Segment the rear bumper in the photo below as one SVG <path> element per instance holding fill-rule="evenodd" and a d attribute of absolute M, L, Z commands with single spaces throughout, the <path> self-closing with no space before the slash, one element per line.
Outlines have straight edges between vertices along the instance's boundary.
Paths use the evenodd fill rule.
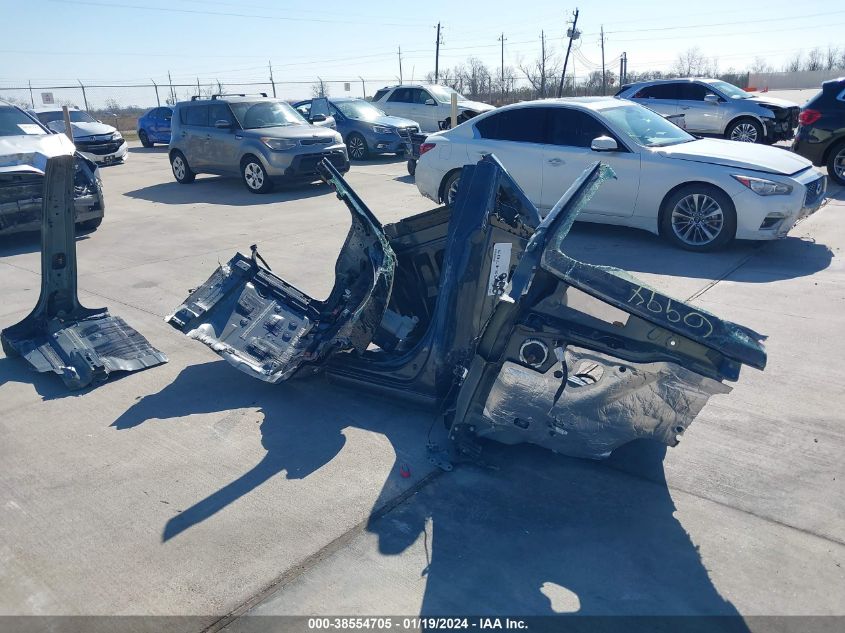
<path fill-rule="evenodd" d="M 803 134 L 800 127 L 791 146 L 793 152 L 806 158 L 812 162 L 815 166 L 823 166 L 825 162 L 825 154 L 830 145 L 831 140 L 821 141 L 817 140 L 806 134 Z"/>

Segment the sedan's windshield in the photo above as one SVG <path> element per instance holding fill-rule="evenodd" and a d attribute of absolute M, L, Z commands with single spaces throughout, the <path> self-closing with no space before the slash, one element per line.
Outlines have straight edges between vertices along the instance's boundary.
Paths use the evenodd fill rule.
<path fill-rule="evenodd" d="M 385 115 L 383 111 L 374 106 L 370 103 L 362 100 L 355 100 L 353 101 L 340 101 L 334 102 L 335 107 L 345 116 L 351 119 L 358 120 L 373 121 Z"/>
<path fill-rule="evenodd" d="M 46 134 L 45 130 L 22 112 L 15 107 L 7 106 L 0 106 L 0 136 L 37 135 L 42 135 Z"/>
<path fill-rule="evenodd" d="M 46 125 L 47 124 L 56 121 L 64 121 L 63 113 L 60 109 L 59 111 L 39 112 L 37 116 L 40 121 Z M 79 110 L 69 110 L 70 122 L 97 122 L 96 119 L 86 112 Z"/>
<path fill-rule="evenodd" d="M 695 140 L 695 138 L 676 125 L 668 121 L 658 114 L 642 106 L 633 104 L 600 110 L 602 114 L 613 126 L 627 135 L 635 142 L 646 147 L 659 147 L 678 144 Z"/>
<path fill-rule="evenodd" d="M 731 99 L 745 99 L 751 96 L 743 90 L 729 83 L 722 81 L 713 81 L 708 83 L 708 85 L 712 86 Z"/>
<path fill-rule="evenodd" d="M 451 88 L 438 85 L 433 85 L 431 86 L 426 86 L 426 88 L 434 97 L 438 101 L 442 103 L 451 103 L 451 94 L 457 94 L 457 102 L 468 101 L 465 97 Z"/>
<path fill-rule="evenodd" d="M 286 102 L 269 100 L 254 102 L 230 102 L 229 105 L 236 118 L 243 129 L 254 129 L 292 125 L 308 125 L 304 118 Z"/>

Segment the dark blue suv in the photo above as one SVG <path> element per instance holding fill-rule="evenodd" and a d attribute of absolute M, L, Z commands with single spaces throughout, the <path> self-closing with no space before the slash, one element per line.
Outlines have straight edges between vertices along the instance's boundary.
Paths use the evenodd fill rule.
<path fill-rule="evenodd" d="M 364 160 L 371 155 L 392 153 L 404 154 L 411 135 L 419 131 L 419 124 L 411 120 L 387 115 L 368 101 L 355 98 L 316 98 L 296 103 L 294 107 L 309 120 L 319 115 L 334 117 L 337 131 L 341 133 L 347 148 L 350 159 Z"/>
<path fill-rule="evenodd" d="M 144 147 L 152 147 L 156 143 L 169 144 L 171 136 L 171 127 L 172 109 L 169 107 L 158 107 L 150 110 L 138 119 L 138 136 L 140 141 Z"/>

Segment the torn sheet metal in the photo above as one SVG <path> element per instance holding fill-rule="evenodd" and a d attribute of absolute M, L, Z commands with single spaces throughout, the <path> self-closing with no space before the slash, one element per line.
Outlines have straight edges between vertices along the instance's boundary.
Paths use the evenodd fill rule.
<path fill-rule="evenodd" d="M 268 382 L 275 383 L 287 380 L 301 370 L 310 371 L 338 352 L 364 351 L 372 340 L 383 319 L 392 288 L 395 268 L 395 257 L 379 222 L 331 164 L 325 161 L 319 166 L 320 173 L 346 204 L 352 216 L 352 225 L 335 266 L 335 286 L 326 301 L 314 300 L 281 279 L 260 263 L 255 246 L 251 259 L 239 253 L 221 267 L 166 319 L 172 326 L 208 346 L 241 371 Z"/>
<path fill-rule="evenodd" d="M 335 381 L 438 407 L 458 451 L 478 454 L 472 438 L 489 438 L 508 443 L 531 442 L 571 456 L 601 458 L 620 445 L 643 436 L 672 446 L 712 395 L 730 391 L 722 382 L 736 380 L 742 364 L 764 368 L 766 355 L 755 333 L 644 287 L 626 273 L 580 263 L 563 254 L 563 240 L 578 213 L 603 181 L 614 176 L 611 169 L 597 164 L 585 171 L 544 219 L 500 163 L 490 155 L 477 164 L 464 166 L 454 207 L 437 209 L 382 227 L 328 164 L 321 168 L 353 213 L 353 227 L 338 260 L 335 286 L 328 302 L 317 302 L 294 289 L 253 260 L 239 255 L 216 273 L 169 318 L 171 324 L 207 344 L 239 368 L 272 383 L 321 368 Z M 336 337 L 340 330 L 357 333 L 354 337 Z"/>
<path fill-rule="evenodd" d="M 167 362 L 166 356 L 151 346 L 148 341 L 121 318 L 111 316 L 105 308 L 89 309 L 81 306 L 78 299 L 74 215 L 74 156 L 69 153 L 63 155 L 59 153 L 46 161 L 43 198 L 41 259 L 42 277 L 41 292 L 36 307 L 23 321 L 2 331 L 0 338 L 5 353 L 9 356 L 22 356 L 39 372 L 51 371 L 60 375 L 68 388 L 77 389 L 105 381 L 112 371 L 133 371 Z"/>

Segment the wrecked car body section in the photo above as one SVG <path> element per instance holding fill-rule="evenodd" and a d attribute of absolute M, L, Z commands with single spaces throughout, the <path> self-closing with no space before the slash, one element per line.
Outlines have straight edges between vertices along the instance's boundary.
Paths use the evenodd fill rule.
<path fill-rule="evenodd" d="M 273 274 L 253 247 L 252 258 L 238 253 L 189 296 L 165 321 L 189 336 L 207 345 L 238 369 L 267 382 L 276 383 L 289 379 L 300 371 L 314 371 L 331 356 L 340 352 L 363 352 L 371 341 L 383 318 L 391 292 L 395 268 L 395 257 L 377 219 L 345 182 L 334 167 L 326 162 L 319 167 L 323 176 L 350 210 L 352 221 L 350 229 L 335 266 L 335 284 L 329 297 L 324 301 L 314 300 Z"/>
<path fill-rule="evenodd" d="M 44 158 L 42 168 L 37 160 L 22 169 L 24 175 L 43 169 L 43 198 L 39 218 L 41 229 L 41 291 L 35 308 L 24 320 L 0 332 L 3 350 L 9 357 L 22 356 L 37 372 L 54 372 L 60 376 L 68 388 L 79 389 L 105 381 L 113 371 L 135 371 L 167 362 L 167 358 L 121 318 L 110 315 L 106 308 L 89 309 L 80 305 L 77 292 L 77 271 L 74 221 L 75 159 L 72 145 L 68 147 L 58 143 L 53 154 Z"/>
<path fill-rule="evenodd" d="M 474 438 L 489 438 L 507 443 L 530 442 L 572 456 L 601 458 L 632 439 L 649 438 L 673 446 L 712 395 L 731 391 L 723 382 L 736 380 L 743 363 L 763 369 L 766 359 L 758 334 L 645 287 L 625 272 L 578 262 L 565 255 L 562 243 L 579 212 L 604 180 L 615 176 L 610 168 L 597 164 L 584 172 L 544 219 L 498 161 L 490 155 L 475 165 L 465 165 L 454 209 L 435 209 L 382 228 L 329 165 L 321 167 L 353 214 L 353 227 L 337 262 L 335 287 L 326 303 L 307 298 L 251 259 L 239 255 L 216 273 L 169 318 L 171 324 L 208 345 L 236 366 L 262 379 L 276 382 L 323 368 L 332 380 L 439 407 L 456 449 L 474 451 Z M 279 345 L 273 330 L 274 314 L 289 325 L 287 347 Z M 273 353 L 261 358 L 254 350 L 262 344 Z M 282 291 L 270 293 L 268 278 Z M 287 311 L 295 309 L 295 326 Z"/>
<path fill-rule="evenodd" d="M 63 135 L 46 135 L 38 135 L 0 138 L 0 235 L 39 230 L 41 226 L 41 211 L 43 202 L 44 178 L 47 160 L 51 157 L 74 151 L 74 145 Z M 74 166 L 73 191 L 76 224 L 103 218 L 105 208 L 101 182 L 96 165 L 76 152 Z"/>

